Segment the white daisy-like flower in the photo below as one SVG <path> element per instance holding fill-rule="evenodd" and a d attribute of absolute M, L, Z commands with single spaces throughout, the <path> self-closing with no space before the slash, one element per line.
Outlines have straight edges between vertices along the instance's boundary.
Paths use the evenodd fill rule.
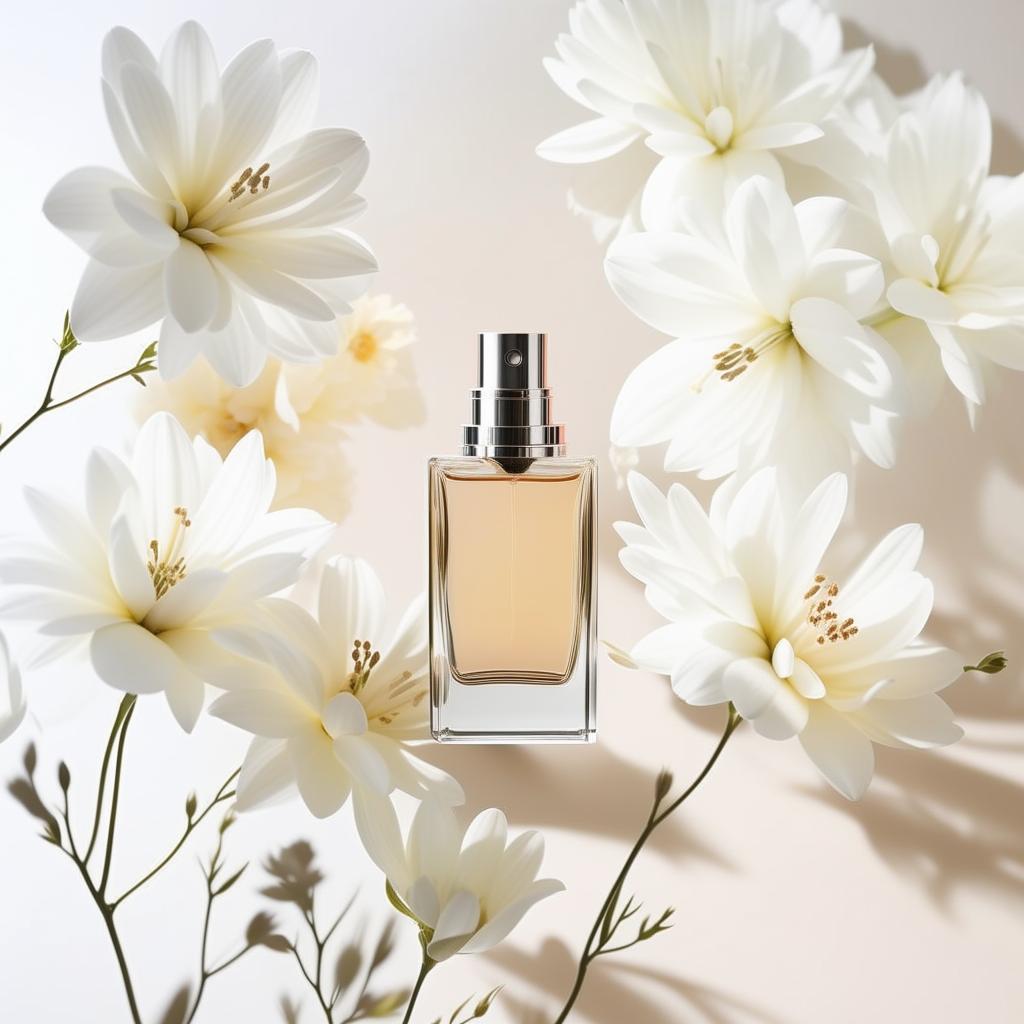
<path fill-rule="evenodd" d="M 796 737 L 824 777 L 845 797 L 859 799 L 870 782 L 874 764 L 873 743 L 912 749 L 948 745 L 963 735 L 949 708 L 936 693 L 962 675 L 963 660 L 954 651 L 920 640 L 934 603 L 932 583 L 915 570 L 924 540 L 921 527 L 912 523 L 893 530 L 850 574 L 834 577 L 827 568 L 828 548 L 846 509 L 847 487 L 843 474 L 830 475 L 795 509 L 781 501 L 774 469 L 759 471 L 731 495 L 719 488 L 707 515 L 689 491 L 675 483 L 666 496 L 638 473 L 630 478 L 630 490 L 643 524 L 615 524 L 626 545 L 619 554 L 625 569 L 646 585 L 647 601 L 670 622 L 639 641 L 630 653 L 637 666 L 670 676 L 674 692 L 688 704 L 708 705 L 731 701 L 760 735 L 777 741 Z"/>
<path fill-rule="evenodd" d="M 838 112 L 845 97 L 862 81 L 874 62 L 870 48 L 843 55 L 840 20 L 811 0 L 629 0 L 578 0 L 569 15 L 569 32 L 556 39 L 557 58 L 544 63 L 557 86 L 596 116 L 545 140 L 537 150 L 546 159 L 568 163 L 598 162 L 622 153 L 641 140 L 662 158 L 648 179 L 635 181 L 631 215 L 634 219 L 642 187 L 642 219 L 649 229 L 673 226 L 681 199 L 717 203 L 738 184 L 755 173 L 782 181 L 781 153 L 799 158 L 798 147 L 823 137 L 823 123 Z"/>
<path fill-rule="evenodd" d="M 434 961 L 443 961 L 455 954 L 487 951 L 505 938 L 534 904 L 565 889 L 561 880 L 537 878 L 543 859 L 545 841 L 538 831 L 527 831 L 509 842 L 507 820 L 500 810 L 491 808 L 480 813 L 467 828 L 461 826 L 451 808 L 434 800 L 425 800 L 418 809 L 404 842 L 398 820 L 390 801 L 378 795 L 356 809 L 356 821 L 367 852 L 384 873 L 394 893 L 424 932 L 426 954 Z"/>
<path fill-rule="evenodd" d="M 202 439 L 191 441 L 177 421 L 168 414 L 156 414 L 140 430 L 130 463 L 102 448 L 94 449 L 86 468 L 84 501 L 73 502 L 31 489 L 25 490 L 29 507 L 46 538 L 42 543 L 20 542 L 0 558 L 0 582 L 10 585 L 0 605 L 3 615 L 39 622 L 42 634 L 63 641 L 72 636 L 87 640 L 92 663 L 100 678 L 120 691 L 143 694 L 162 692 L 182 728 L 191 731 L 202 708 L 206 682 L 229 685 L 240 663 L 214 644 L 209 630 L 249 614 L 257 601 L 295 582 L 310 552 L 328 538 L 331 527 L 320 515 L 302 508 L 268 513 L 275 489 L 275 471 L 264 455 L 261 435 L 254 430 L 224 459 Z"/>
<path fill-rule="evenodd" d="M 866 183 L 891 252 L 887 300 L 902 317 L 881 329 L 907 354 L 938 353 L 946 374 L 973 409 L 985 400 L 987 379 L 995 365 L 1024 370 L 1024 174 L 1014 178 L 990 177 L 991 119 L 983 97 L 956 75 L 935 78 L 926 88 L 903 103 L 906 108 L 891 124 L 883 151 Z"/>
<path fill-rule="evenodd" d="M 27 709 L 19 667 L 11 657 L 6 638 L 0 632 L 0 742 L 6 741 L 18 728 L 24 719 Z"/>
<path fill-rule="evenodd" d="M 273 461 L 278 481 L 272 508 L 305 507 L 318 511 L 336 523 L 344 519 L 350 510 L 353 484 L 351 468 L 343 448 L 347 435 L 339 424 L 299 414 L 290 403 L 284 381 L 289 369 L 299 369 L 271 357 L 253 382 L 244 388 L 233 388 L 204 359 L 200 358 L 183 374 L 172 381 L 153 380 L 140 396 L 136 409 L 144 419 L 159 409 L 172 413 L 191 436 L 201 436 L 225 457 L 239 440 L 254 429 L 261 433 L 267 457 Z"/>
<path fill-rule="evenodd" d="M 675 338 L 641 363 L 626 380 L 612 414 L 611 441 L 620 446 L 643 446 L 669 441 L 664 466 L 673 471 L 696 471 L 704 478 L 717 478 L 736 471 L 746 474 L 764 465 L 779 465 L 798 480 L 815 482 L 859 451 L 883 467 L 894 461 L 893 423 L 902 409 L 900 362 L 887 342 L 860 321 L 875 309 L 885 284 L 880 262 L 849 247 L 846 240 L 859 225 L 849 204 L 834 198 L 808 199 L 794 206 L 781 186 L 757 176 L 737 189 L 727 209 L 723 230 L 716 218 L 692 218 L 688 233 L 642 233 L 620 237 L 609 249 L 605 268 L 614 291 L 638 317 Z"/>
<path fill-rule="evenodd" d="M 43 213 L 91 257 L 70 309 L 71 328 L 83 342 L 118 337 L 162 321 L 158 350 L 159 370 L 164 377 L 176 377 L 202 352 L 229 383 L 242 386 L 255 379 L 269 352 L 290 361 L 317 361 L 337 351 L 335 319 L 362 290 L 377 263 L 363 241 L 338 227 L 362 211 L 365 202 L 354 192 L 368 167 L 365 142 L 355 131 L 337 128 L 310 130 L 319 89 L 316 60 L 306 51 L 279 53 L 270 39 L 246 46 L 221 73 L 211 43 L 201 26 L 190 20 L 173 33 L 158 59 L 128 28 L 116 27 L 105 37 L 102 55 L 102 86 L 107 119 L 130 178 L 103 167 L 82 167 L 65 176 L 47 195 Z"/>
<path fill-rule="evenodd" d="M 267 667 L 213 702 L 210 712 L 255 735 L 236 786 L 238 807 L 253 808 L 295 785 L 310 811 L 320 818 L 333 814 L 353 795 L 356 804 L 370 791 L 388 795 L 395 787 L 420 798 L 430 794 L 454 804 L 464 801 L 462 789 L 452 777 L 414 756 L 408 742 L 427 738 L 427 697 L 426 605 L 422 596 L 411 604 L 387 642 L 384 638 L 385 591 L 371 567 L 361 559 L 334 558 L 323 568 L 316 618 L 293 602 L 273 599 L 263 604 L 263 621 L 218 630 L 217 639 L 233 651 Z"/>

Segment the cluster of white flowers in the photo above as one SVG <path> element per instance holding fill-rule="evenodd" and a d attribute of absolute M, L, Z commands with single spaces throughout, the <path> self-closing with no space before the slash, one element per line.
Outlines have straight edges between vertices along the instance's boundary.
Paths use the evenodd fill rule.
<path fill-rule="evenodd" d="M 871 49 L 843 54 L 839 20 L 812 0 L 631 0 L 579 0 L 547 66 L 558 87 L 597 116 L 540 144 L 540 155 L 563 162 L 606 162 L 609 174 L 623 176 L 616 162 L 626 150 L 644 146 L 659 158 L 618 215 L 618 232 L 605 261 L 611 285 L 634 314 L 676 339 L 643 362 L 625 384 L 615 408 L 611 440 L 622 447 L 669 443 L 665 467 L 714 479 L 772 464 L 804 485 L 862 455 L 885 467 L 895 462 L 894 428 L 902 415 L 927 409 L 943 369 L 975 414 L 992 364 L 1024 369 L 1024 178 L 990 177 L 991 121 L 984 99 L 957 74 L 937 77 L 918 93 L 896 100 L 873 71 Z"/>
<path fill-rule="evenodd" d="M 693 704 L 729 701 L 767 738 L 797 737 L 831 784 L 848 797 L 860 796 L 873 772 L 872 742 L 903 746 L 942 745 L 959 738 L 948 709 L 934 694 L 963 671 L 957 654 L 918 641 L 931 609 L 931 586 L 913 570 L 922 543 L 919 526 L 897 529 L 845 582 L 833 580 L 818 564 L 845 508 L 846 472 L 862 457 L 888 469 L 897 462 L 899 422 L 933 407 L 945 375 L 963 396 L 973 420 L 995 365 L 1024 370 L 1024 179 L 990 175 L 991 121 L 984 99 L 957 74 L 938 76 L 916 94 L 897 99 L 874 72 L 871 48 L 844 53 L 839 19 L 808 0 L 578 0 L 546 66 L 557 86 L 594 116 L 542 142 L 538 153 L 552 161 L 603 166 L 614 186 L 573 192 L 572 204 L 591 218 L 598 238 L 611 238 L 604 264 L 611 287 L 633 314 L 672 338 L 634 369 L 619 392 L 610 427 L 616 469 L 636 463 L 635 448 L 665 444 L 665 469 L 723 481 L 708 516 L 681 485 L 664 496 L 634 473 L 629 486 L 645 527 L 621 523 L 624 566 L 646 584 L 648 601 L 671 622 L 633 649 L 635 663 L 671 676 L 674 691 Z"/>
<path fill-rule="evenodd" d="M 390 427 L 412 426 L 424 413 L 408 348 L 416 338 L 411 313 L 386 295 L 365 295 L 375 260 L 363 241 L 340 227 L 365 206 L 354 190 L 367 170 L 367 146 L 353 130 L 311 128 L 318 87 L 317 62 L 306 52 L 279 53 L 271 41 L 254 42 L 220 73 L 209 38 L 190 21 L 175 32 L 158 58 L 128 29 L 114 28 L 103 45 L 103 97 L 114 138 L 130 176 L 95 166 L 72 171 L 45 200 L 44 214 L 90 255 L 69 315 L 71 332 L 81 341 L 118 337 L 162 320 L 157 349 L 161 381 L 144 399 L 144 420 L 129 460 L 98 447 L 87 461 L 83 501 L 30 490 L 26 497 L 44 538 L 7 544 L 0 554 L 0 614 L 35 623 L 54 651 L 85 650 L 98 677 L 124 694 L 163 694 L 181 728 L 191 732 L 213 692 L 210 713 L 253 734 L 237 783 L 237 808 L 247 811 L 296 790 L 313 814 L 326 818 L 351 800 L 366 847 L 413 904 L 435 959 L 497 943 L 536 901 L 562 887 L 553 881 L 535 882 L 544 845 L 530 832 L 506 848 L 504 817 L 491 809 L 476 819 L 463 847 L 451 808 L 465 799 L 457 781 L 413 752 L 428 735 L 426 601 L 416 599 L 391 633 L 386 631 L 384 587 L 369 565 L 356 558 L 334 558 L 319 568 L 318 607 L 306 610 L 289 594 L 348 506 L 339 446 L 349 426 L 365 418 Z M 424 803 L 412 830 L 421 837 L 424 877 L 412 879 L 385 850 L 400 828 L 390 797 L 398 789 Z M 0 635 L 0 741 L 16 729 L 26 713 L 20 673 Z"/>

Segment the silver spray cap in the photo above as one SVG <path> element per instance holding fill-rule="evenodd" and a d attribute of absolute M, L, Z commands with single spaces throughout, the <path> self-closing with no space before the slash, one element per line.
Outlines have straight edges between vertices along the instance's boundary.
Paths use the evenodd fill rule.
<path fill-rule="evenodd" d="M 479 364 L 478 385 L 472 392 L 471 423 L 463 427 L 463 454 L 493 459 L 514 472 L 524 470 L 535 458 L 565 455 L 565 428 L 551 421 L 551 401 L 546 374 L 546 335 L 541 333 L 484 332 L 479 335 Z"/>

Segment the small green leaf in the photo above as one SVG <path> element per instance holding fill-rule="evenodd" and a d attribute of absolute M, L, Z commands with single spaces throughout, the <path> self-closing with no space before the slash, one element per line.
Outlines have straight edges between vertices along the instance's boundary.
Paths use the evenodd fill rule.
<path fill-rule="evenodd" d="M 241 877 L 249 865 L 245 864 L 225 881 L 220 887 L 214 890 L 213 895 L 219 896 L 228 891 Z"/>
<path fill-rule="evenodd" d="M 158 341 L 153 341 L 145 348 L 139 357 L 138 364 L 152 359 L 156 357 Z"/>
<path fill-rule="evenodd" d="M 424 922 L 420 921 L 402 900 L 392 886 L 390 881 L 386 881 L 386 891 L 387 897 L 392 906 L 401 913 L 417 923 L 421 928 L 425 927 Z"/>
<path fill-rule="evenodd" d="M 58 768 L 58 780 L 61 790 L 66 794 L 70 786 L 71 776 L 68 765 L 64 761 L 60 761 Z"/>
<path fill-rule="evenodd" d="M 978 664 L 971 666 L 965 665 L 963 669 L 964 673 L 971 672 L 977 672 L 987 674 L 996 674 L 1004 670 L 1009 663 L 1008 659 L 1003 651 L 997 651 L 987 655 L 978 662 Z"/>
<path fill-rule="evenodd" d="M 456 1019 L 462 1011 L 469 1003 L 473 997 L 472 995 L 465 999 L 462 1003 L 460 1003 L 452 1013 L 447 1024 L 455 1024 Z"/>
<path fill-rule="evenodd" d="M 188 820 L 191 821 L 195 814 L 197 809 L 197 795 L 193 792 L 188 795 L 185 804 L 185 812 Z"/>
<path fill-rule="evenodd" d="M 294 945 L 284 936 L 276 933 L 265 937 L 260 944 L 272 950 L 284 953 L 290 952 Z"/>
<path fill-rule="evenodd" d="M 503 986 L 499 985 L 486 994 L 476 1005 L 473 1016 L 479 1018 L 485 1015 L 500 992 Z"/>
<path fill-rule="evenodd" d="M 237 818 L 233 811 L 228 811 L 220 823 L 218 831 L 222 835 L 234 824 Z"/>

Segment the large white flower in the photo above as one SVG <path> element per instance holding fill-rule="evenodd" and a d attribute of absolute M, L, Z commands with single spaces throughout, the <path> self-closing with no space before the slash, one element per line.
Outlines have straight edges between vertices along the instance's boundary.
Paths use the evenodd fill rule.
<path fill-rule="evenodd" d="M 884 149 L 867 184 L 889 245 L 891 264 L 887 300 L 902 317 L 883 328 L 903 350 L 936 350 L 947 375 L 972 408 L 985 400 L 987 374 L 993 364 L 1024 370 L 1024 174 L 1013 179 L 990 177 L 991 121 L 984 98 L 957 75 L 935 78 L 926 89 L 903 103 L 908 108 L 892 122 Z"/>
<path fill-rule="evenodd" d="M 673 226 L 680 201 L 695 200 L 717 203 L 745 178 L 758 173 L 782 181 L 779 153 L 800 157 L 799 147 L 823 137 L 823 123 L 837 113 L 845 96 L 860 83 L 874 62 L 870 48 L 843 56 L 840 20 L 811 0 L 628 0 L 579 0 L 569 14 L 570 31 L 556 40 L 558 58 L 544 61 L 549 74 L 563 91 L 597 116 L 547 139 L 537 150 L 546 159 L 569 163 L 599 161 L 622 153 L 640 139 L 662 159 L 646 182 L 634 181 L 635 194 L 643 185 L 642 217 L 649 229 Z"/>
<path fill-rule="evenodd" d="M 27 709 L 19 667 L 12 659 L 4 635 L 0 632 L 0 743 L 9 738 L 17 729 L 24 719 Z"/>
<path fill-rule="evenodd" d="M 460 826 L 451 808 L 434 800 L 424 801 L 418 808 L 405 842 L 391 801 L 378 796 L 356 808 L 356 821 L 367 852 L 384 872 L 393 891 L 426 932 L 426 952 L 433 961 L 442 961 L 457 953 L 484 952 L 504 939 L 532 906 L 543 899 L 565 889 L 557 879 L 537 879 L 544 853 L 543 835 L 535 831 L 524 832 L 509 843 L 507 820 L 499 809 L 484 810 L 465 828 Z"/>
<path fill-rule="evenodd" d="M 850 206 L 836 198 L 813 198 L 793 206 L 781 186 L 757 176 L 737 189 L 726 211 L 724 232 L 716 219 L 694 216 L 686 233 L 643 233 L 620 237 L 609 249 L 605 269 L 614 291 L 637 316 L 676 339 L 643 361 L 624 383 L 613 412 L 610 437 L 617 446 L 642 446 L 668 441 L 665 468 L 713 478 L 770 464 L 785 466 L 788 475 L 814 481 L 849 461 L 852 449 L 887 467 L 894 461 L 893 422 L 901 409 L 900 366 L 894 351 L 876 332 L 858 322 L 874 310 L 885 283 L 879 262 L 845 246 L 859 225 Z"/>
<path fill-rule="evenodd" d="M 212 642 L 209 629 L 247 615 L 257 601 L 295 582 L 310 550 L 326 540 L 331 526 L 316 513 L 299 509 L 268 513 L 275 489 L 274 467 L 264 456 L 261 434 L 250 432 L 224 460 L 203 439 L 190 440 L 178 422 L 168 414 L 156 414 L 140 430 L 130 464 L 101 447 L 94 450 L 87 463 L 84 501 L 73 502 L 28 488 L 27 504 L 46 537 L 45 543 L 20 543 L 0 559 L 0 582 L 13 585 L 0 605 L 3 615 L 37 621 L 44 636 L 88 639 L 92 663 L 101 678 L 120 691 L 145 694 L 162 691 L 181 726 L 191 731 L 203 706 L 204 682 L 227 685 L 240 664 Z"/>
<path fill-rule="evenodd" d="M 396 787 L 421 798 L 429 793 L 452 803 L 462 803 L 463 791 L 454 779 L 413 755 L 406 741 L 427 739 L 427 693 L 426 610 L 422 596 L 411 604 L 388 642 L 383 641 L 385 597 L 381 582 L 366 561 L 336 557 L 323 568 L 316 619 L 293 602 L 275 599 L 264 603 L 264 621 L 220 630 L 216 637 L 234 651 L 266 666 L 267 671 L 252 673 L 240 686 L 216 699 L 210 712 L 254 734 L 238 783 L 238 807 L 245 809 L 260 804 L 295 784 L 309 809 L 320 818 L 334 814 L 352 794 L 357 804 L 369 791 L 387 795 Z"/>
<path fill-rule="evenodd" d="M 368 157 L 364 141 L 356 132 L 337 128 L 310 130 L 319 90 L 316 60 L 307 52 L 279 53 L 270 39 L 246 47 L 220 73 L 210 40 L 198 23 L 186 22 L 169 39 L 158 60 L 135 34 L 119 26 L 106 35 L 102 53 L 104 105 L 114 138 L 131 178 L 102 167 L 80 167 L 58 182 L 44 202 L 45 215 L 90 255 L 69 315 L 77 338 L 88 341 L 123 336 L 163 319 L 158 354 L 161 374 L 176 377 L 201 351 L 230 383 L 242 386 L 255 378 L 268 352 L 293 361 L 316 361 L 337 351 L 335 318 L 364 287 L 376 263 L 363 241 L 337 227 L 361 211 L 365 203 L 353 192 L 365 173 Z"/>
<path fill-rule="evenodd" d="M 781 502 L 774 469 L 759 471 L 731 496 L 719 488 L 707 515 L 687 489 L 675 483 L 666 496 L 638 473 L 630 477 L 630 491 L 644 525 L 616 524 L 626 545 L 619 554 L 624 568 L 645 584 L 648 602 L 670 622 L 639 641 L 630 654 L 639 666 L 669 675 L 676 694 L 691 705 L 707 705 L 731 701 L 761 736 L 782 741 L 796 736 L 821 773 L 845 797 L 862 796 L 874 772 L 873 742 L 906 749 L 952 744 L 963 734 L 947 705 L 935 693 L 959 677 L 964 662 L 954 651 L 919 640 L 933 605 L 932 583 L 915 570 L 924 538 L 920 526 L 912 524 L 894 530 L 849 574 L 837 579 L 827 569 L 828 549 L 846 508 L 847 485 L 841 473 L 826 478 L 798 508 Z"/>

